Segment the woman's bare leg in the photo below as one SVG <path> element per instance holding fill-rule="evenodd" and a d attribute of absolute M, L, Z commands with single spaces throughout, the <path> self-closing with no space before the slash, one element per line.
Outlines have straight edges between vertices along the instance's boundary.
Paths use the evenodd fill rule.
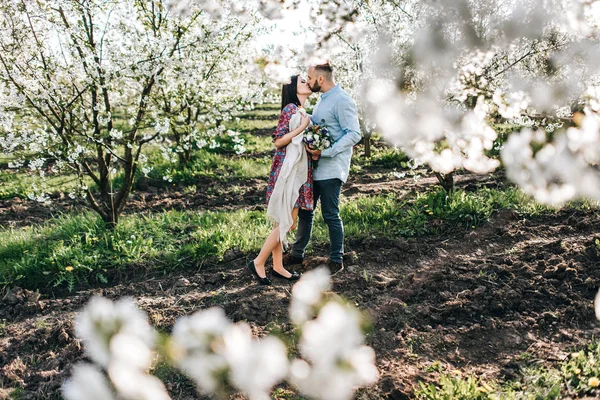
<path fill-rule="evenodd" d="M 283 250 L 282 245 L 279 241 L 275 247 L 272 252 L 273 260 L 273 269 L 277 272 L 285 277 L 290 277 L 291 273 L 284 268 L 282 260 L 283 258 Z M 296 228 L 297 222 L 298 213 L 299 209 L 295 207 L 292 212 L 292 216 L 293 222 L 292 226 L 290 228 L 290 232 Z"/>
<path fill-rule="evenodd" d="M 282 244 L 279 242 L 272 252 L 273 266 L 273 270 L 286 277 L 292 276 L 291 275 L 283 266 L 282 260 L 283 256 Z"/>
<path fill-rule="evenodd" d="M 290 226 L 290 231 L 292 231 L 296 229 L 297 225 L 297 221 L 299 210 L 299 208 L 294 208 L 292 211 L 292 217 L 293 223 L 291 227 Z"/>
<path fill-rule="evenodd" d="M 267 238 L 258 256 L 254 259 L 254 263 L 257 272 L 260 277 L 266 277 L 264 266 L 269 256 L 274 250 L 278 245 L 281 246 L 279 239 L 279 229 L 276 225 Z"/>

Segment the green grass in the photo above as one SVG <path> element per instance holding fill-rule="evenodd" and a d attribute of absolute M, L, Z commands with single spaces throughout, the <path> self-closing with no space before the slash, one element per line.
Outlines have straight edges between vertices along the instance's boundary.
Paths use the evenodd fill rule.
<path fill-rule="evenodd" d="M 571 354 L 566 360 L 548 367 L 534 366 L 527 366 L 522 369 L 519 379 L 506 382 L 488 381 L 471 376 L 465 377 L 458 375 L 442 372 L 437 383 L 425 384 L 421 382 L 415 394 L 418 399 L 431 400 L 489 400 L 502 399 L 511 400 L 530 399 L 551 400 L 565 398 L 574 398 L 586 396 L 597 398 L 600 394 L 600 342 L 594 342 L 584 349 Z"/>
<path fill-rule="evenodd" d="M 455 191 L 452 195 L 448 196 L 445 190 L 433 188 L 428 192 L 420 194 L 413 198 L 399 199 L 395 195 L 363 197 L 345 204 L 342 208 L 341 213 L 348 236 L 358 236 L 362 234 L 392 236 L 399 235 L 410 237 L 427 234 L 441 233 L 443 229 L 454 228 L 472 229 L 484 223 L 490 216 L 494 210 L 508 208 L 517 210 L 524 215 L 533 216 L 554 212 L 554 209 L 540 205 L 517 189 L 511 188 L 504 190 L 488 189 L 484 188 L 476 192 Z M 440 226 L 436 221 L 443 221 L 447 223 Z"/>
<path fill-rule="evenodd" d="M 268 176 L 272 160 L 271 156 L 266 156 L 258 158 L 252 158 L 230 154 L 220 154 L 203 149 L 195 153 L 193 159 L 186 165 L 182 169 L 177 166 L 163 161 L 157 152 L 151 155 L 153 161 L 154 168 L 149 174 L 149 179 L 155 183 L 164 183 L 163 176 L 170 174 L 173 179 L 173 183 L 192 184 L 201 179 L 207 178 L 225 182 L 235 179 L 262 178 Z"/>
<path fill-rule="evenodd" d="M 362 147 L 356 152 L 353 158 L 353 166 L 358 170 L 365 168 L 401 169 L 407 169 L 407 163 L 410 159 L 405 153 L 398 149 L 387 145 L 381 137 L 377 136 L 373 136 L 371 140 L 372 141 L 371 150 L 371 157 L 368 158 L 364 157 L 364 148 Z"/>
<path fill-rule="evenodd" d="M 246 135 L 248 152 L 242 156 L 228 153 L 222 154 L 217 150 L 202 149 L 195 152 L 191 161 L 183 168 L 165 161 L 159 153 L 156 148 L 148 148 L 147 152 L 150 162 L 154 167 L 149 176 L 151 182 L 157 186 L 164 186 L 168 183 L 162 177 L 171 174 L 173 183 L 194 184 L 200 179 L 212 179 L 224 182 L 234 179 L 263 178 L 268 176 L 272 159 L 271 155 L 268 151 L 272 149 L 271 137 L 267 137 Z M 48 194 L 69 193 L 77 188 L 77 177 L 73 175 L 47 176 L 43 183 L 37 175 L 9 170 L 0 170 L 0 199 L 8 200 L 16 197 L 25 199 L 29 193 L 33 193 L 33 184 Z M 118 173 L 114 178 L 114 188 L 120 188 L 123 178 L 122 173 Z M 89 179 L 85 179 L 91 190 L 95 192 L 95 184 Z M 267 152 L 263 155 L 258 157 L 249 157 L 252 152 Z M 138 170 L 138 180 L 142 172 Z"/>
<path fill-rule="evenodd" d="M 226 128 L 243 133 L 251 133 L 255 130 L 274 130 L 277 125 L 280 112 L 279 105 L 271 104 L 262 104 L 264 105 L 259 105 L 253 110 L 246 112 L 233 120 L 226 122 Z"/>
<path fill-rule="evenodd" d="M 144 216 L 132 215 L 122 217 L 116 228 L 110 231 L 94 213 L 67 215 L 50 220 L 45 225 L 0 231 L 0 285 L 18 285 L 34 289 L 45 289 L 55 286 L 65 286 L 71 289 L 78 283 L 91 284 L 106 282 L 118 274 L 177 269 L 194 266 L 209 257 L 219 260 L 230 248 L 253 254 L 259 250 L 271 227 L 266 221 L 264 212 L 239 210 L 210 212 L 172 211 Z M 484 222 L 496 208 L 513 208 L 527 215 L 550 211 L 535 205 L 532 200 L 513 190 L 501 191 L 483 189 L 475 193 L 458 191 L 448 198 L 442 190 L 428 192 L 409 199 L 400 199 L 394 196 L 374 196 L 342 201 L 341 210 L 347 237 L 358 238 L 367 236 L 406 237 L 437 233 L 450 229 L 470 229 Z M 320 212 L 316 212 L 312 244 L 319 245 L 327 243 L 328 233 Z"/>
<path fill-rule="evenodd" d="M 172 211 L 156 215 L 123 217 L 115 230 L 107 229 L 99 218 L 90 213 L 60 217 L 50 221 L 43 226 L 0 231 L 0 284 L 15 284 L 35 288 L 46 288 L 59 285 L 67 285 L 70 289 L 77 283 L 87 282 L 91 284 L 105 281 L 115 272 L 134 272 L 138 269 L 166 269 L 190 266 L 206 257 L 223 255 L 227 249 L 236 248 L 243 250 L 257 249 L 268 232 L 269 228 L 262 212 L 225 212 L 185 213 Z"/>
<path fill-rule="evenodd" d="M 226 128 L 242 133 L 250 133 L 255 130 L 274 130 L 277 126 L 277 119 L 271 119 L 267 120 L 263 119 L 252 119 L 240 118 L 239 121 L 232 121 L 225 124 Z"/>
<path fill-rule="evenodd" d="M 262 136 L 254 135 L 244 135 L 246 142 L 245 146 L 247 150 L 244 156 L 248 156 L 253 153 L 262 152 L 260 153 L 268 152 L 271 160 L 271 155 L 275 148 L 273 144 L 273 140 L 271 135 L 260 135 Z"/>
<path fill-rule="evenodd" d="M 264 103 L 262 104 L 256 104 L 255 106 L 255 110 L 269 110 L 278 114 L 280 110 L 280 104 L 278 103 Z"/>
<path fill-rule="evenodd" d="M 13 170 L 8 169 L 6 170 L 0 170 L 0 200 L 12 199 L 16 197 L 25 199 L 29 193 L 32 193 L 34 184 L 44 189 L 46 193 L 68 193 L 75 190 L 78 183 L 77 175 L 47 175 L 43 183 L 38 175 L 25 172 L 18 173 Z M 92 187 L 91 178 L 87 184 Z"/>

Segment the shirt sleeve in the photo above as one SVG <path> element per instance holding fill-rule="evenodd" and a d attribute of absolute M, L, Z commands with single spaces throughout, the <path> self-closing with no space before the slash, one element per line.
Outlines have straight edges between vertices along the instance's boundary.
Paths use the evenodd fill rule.
<path fill-rule="evenodd" d="M 273 140 L 280 138 L 285 134 L 289 133 L 289 123 L 292 116 L 296 111 L 298 107 L 291 103 L 286 105 L 282 111 L 280 115 L 278 125 L 272 135 Z"/>
<path fill-rule="evenodd" d="M 352 99 L 348 98 L 342 101 L 339 101 L 336 107 L 336 111 L 340 126 L 343 133 L 341 137 L 329 148 L 322 150 L 321 157 L 333 157 L 342 152 L 354 146 L 361 140 L 362 136 L 360 132 L 358 117 L 358 112 L 356 104 Z"/>

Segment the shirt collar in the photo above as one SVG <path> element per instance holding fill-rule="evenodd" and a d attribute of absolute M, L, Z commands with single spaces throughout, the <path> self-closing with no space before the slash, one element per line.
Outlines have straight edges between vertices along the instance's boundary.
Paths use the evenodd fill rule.
<path fill-rule="evenodd" d="M 321 99 L 324 99 L 335 92 L 339 91 L 340 89 L 339 85 L 336 84 L 335 86 L 328 91 L 324 93 L 321 94 Z"/>

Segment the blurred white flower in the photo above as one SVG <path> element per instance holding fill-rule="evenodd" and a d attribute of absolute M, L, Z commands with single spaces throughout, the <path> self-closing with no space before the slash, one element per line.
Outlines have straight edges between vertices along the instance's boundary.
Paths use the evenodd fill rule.
<path fill-rule="evenodd" d="M 506 167 L 507 176 L 516 183 L 527 193 L 531 194 L 540 202 L 553 205 L 561 205 L 579 196 L 600 199 L 600 176 L 585 160 L 581 154 L 575 153 L 569 148 L 569 140 L 566 134 L 557 135 L 552 143 L 545 143 L 544 130 L 535 132 L 530 129 L 525 129 L 519 133 L 511 134 L 501 153 L 503 163 Z M 532 147 L 532 143 L 542 144 L 541 149 L 534 154 Z"/>
<path fill-rule="evenodd" d="M 288 368 L 287 350 L 284 344 L 277 338 L 270 336 L 260 340 L 253 340 L 248 324 L 235 324 L 224 334 L 224 355 L 231 369 L 230 378 L 234 386 L 249 395 L 250 400 L 270 399 L 269 392 L 274 385 L 286 377 Z"/>
<path fill-rule="evenodd" d="M 269 62 L 264 69 L 265 74 L 269 77 L 274 81 L 281 84 L 285 84 L 289 82 L 291 74 L 291 70 L 284 64 L 281 64 L 277 62 Z"/>
<path fill-rule="evenodd" d="M 302 275 L 302 278 L 292 287 L 292 298 L 289 311 L 291 321 L 297 325 L 301 325 L 316 315 L 315 307 L 321 301 L 322 293 L 331 289 L 331 279 L 329 271 L 325 268 L 318 268 Z"/>
<path fill-rule="evenodd" d="M 581 120 L 579 128 L 573 127 L 567 129 L 568 146 L 571 151 L 581 153 L 586 161 L 593 164 L 600 162 L 600 115 L 596 113 L 587 113 Z"/>
<path fill-rule="evenodd" d="M 125 298 L 115 302 L 101 297 L 95 296 L 75 318 L 75 333 L 83 341 L 86 354 L 95 362 L 106 369 L 112 359 L 111 346 L 120 351 L 124 349 L 123 343 L 135 343 L 138 349 L 144 346 L 152 349 L 155 339 L 155 332 L 149 324 L 146 315 L 138 309 L 131 298 Z M 147 364 L 147 352 L 141 352 L 144 354 L 137 355 L 131 360 L 134 365 Z M 118 341 L 113 345 L 111 340 L 116 337 Z"/>
<path fill-rule="evenodd" d="M 126 366 L 143 370 L 149 368 L 152 362 L 153 354 L 147 343 L 146 343 L 138 337 L 130 334 L 131 333 L 116 333 L 110 340 L 111 363 L 115 362 Z"/>
<path fill-rule="evenodd" d="M 339 361 L 338 365 L 331 365 L 319 364 L 312 366 L 303 360 L 294 360 L 291 365 L 291 380 L 300 390 L 304 394 L 316 399 L 329 400 L 348 400 L 354 398 L 355 391 L 360 387 L 375 383 L 379 377 L 379 373 L 375 365 L 375 353 L 371 347 L 361 346 L 348 353 L 347 358 Z"/>
<path fill-rule="evenodd" d="M 118 140 L 123 138 L 123 132 L 119 130 L 113 129 L 108 134 L 114 139 Z"/>
<path fill-rule="evenodd" d="M 243 145 L 239 144 L 235 144 L 234 147 L 234 149 L 235 153 L 239 155 L 244 153 L 246 150 L 246 149 Z"/>
<path fill-rule="evenodd" d="M 190 316 L 179 318 L 174 326 L 172 338 L 173 356 L 176 362 L 198 385 L 200 390 L 205 393 L 212 393 L 216 391 L 221 383 L 221 374 L 228 369 L 227 361 L 223 354 L 223 337 L 230 327 L 231 323 L 226 317 L 222 309 L 217 307 L 204 311 L 199 311 Z"/>
<path fill-rule="evenodd" d="M 155 124 L 154 128 L 157 134 L 158 133 L 164 135 L 168 134 L 170 129 L 170 122 L 168 118 L 163 118 L 162 120 L 158 119 Z"/>
<path fill-rule="evenodd" d="M 217 307 L 204 311 L 199 311 L 189 317 L 181 317 L 174 326 L 172 340 L 172 353 L 176 362 L 198 385 L 201 391 L 208 394 L 221 391 L 228 378 L 231 385 L 244 392 L 253 400 L 268 399 L 270 388 L 286 376 L 288 367 L 287 350 L 283 343 L 275 337 L 269 337 L 259 340 L 253 339 L 249 326 L 243 323 L 233 324 L 227 319 L 222 309 Z"/>
<path fill-rule="evenodd" d="M 144 371 L 136 368 L 130 364 L 123 362 L 123 359 L 118 362 L 112 363 L 108 369 L 108 373 L 111 380 L 118 392 L 121 398 L 136 400 L 169 400 L 170 398 L 161 380 L 154 376 L 148 374 Z"/>
<path fill-rule="evenodd" d="M 364 336 L 361 328 L 362 318 L 359 312 L 354 308 L 334 302 L 329 302 L 323 307 L 315 320 L 307 322 L 304 326 L 299 347 L 301 355 L 305 360 L 294 360 L 291 366 L 290 379 L 303 393 L 318 399 L 337 400 L 351 399 L 356 389 L 361 386 L 371 384 L 377 381 L 379 374 L 375 364 L 375 354 L 372 348 L 363 345 Z"/>
<path fill-rule="evenodd" d="M 352 308 L 344 306 L 335 302 L 328 302 L 320 311 L 318 316 L 315 320 L 309 321 L 303 326 L 302 337 L 299 347 L 304 357 L 311 361 L 317 361 L 333 364 L 335 359 L 346 350 L 362 343 L 363 337 L 360 327 L 361 320 L 361 316 L 359 312 Z"/>
<path fill-rule="evenodd" d="M 116 302 L 100 297 L 93 297 L 83 310 L 75 319 L 75 330 L 78 337 L 82 339 L 86 353 L 94 361 L 105 369 L 120 398 L 136 400 L 165 400 L 170 399 L 162 382 L 157 378 L 146 373 L 151 366 L 154 354 L 155 332 L 149 324 L 146 315 L 138 309 L 132 298 L 125 298 Z M 95 392 L 104 393 L 93 386 L 81 386 L 81 399 L 91 398 Z M 87 367 L 83 372 L 98 381 L 105 382 L 104 376 L 92 367 Z M 72 390 L 71 386 L 65 385 L 65 392 Z M 75 371 L 73 379 L 80 377 Z"/>
<path fill-rule="evenodd" d="M 106 378 L 98 368 L 89 364 L 77 364 L 73 369 L 72 375 L 62 387 L 62 393 L 66 400 L 114 400 L 115 398 L 109 386 Z"/>

